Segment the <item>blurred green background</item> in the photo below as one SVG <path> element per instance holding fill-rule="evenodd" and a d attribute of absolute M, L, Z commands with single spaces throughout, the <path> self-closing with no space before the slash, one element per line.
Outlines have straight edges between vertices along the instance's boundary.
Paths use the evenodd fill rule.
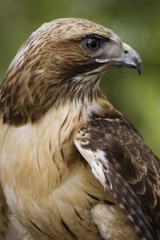
<path fill-rule="evenodd" d="M 118 109 L 132 122 L 142 135 L 145 140 L 157 155 L 160 156 L 160 59 L 160 1 L 158 0 L 95 0 L 6 0 L 0 0 L 0 79 L 2 80 L 10 62 L 23 42 L 28 38 L 30 34 L 38 28 L 42 23 L 50 21 L 57 18 L 74 17 L 86 18 L 112 29 L 116 33 L 121 37 L 121 39 L 133 47 L 141 55 L 143 62 L 143 71 L 140 77 L 135 70 L 120 68 L 112 70 L 105 74 L 101 83 L 101 87 L 113 105 Z"/>

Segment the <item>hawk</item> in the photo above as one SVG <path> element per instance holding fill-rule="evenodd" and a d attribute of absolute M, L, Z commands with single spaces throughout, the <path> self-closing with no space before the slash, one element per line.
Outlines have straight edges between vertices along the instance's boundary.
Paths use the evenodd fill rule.
<path fill-rule="evenodd" d="M 130 68 L 135 68 L 141 73 L 142 63 L 138 54 L 128 45 L 122 42 L 120 38 L 111 30 L 97 24 L 84 19 L 60 19 L 44 24 L 30 36 L 28 40 L 24 43 L 11 63 L 2 83 L 0 91 L 0 224 L 0 239 L 6 239 L 9 219 L 17 230 L 20 239 L 67 240 L 160 240 L 160 161 L 145 143 L 137 131 L 127 119 L 109 103 L 99 87 L 100 77 L 108 70 L 116 66 L 124 66 Z"/>

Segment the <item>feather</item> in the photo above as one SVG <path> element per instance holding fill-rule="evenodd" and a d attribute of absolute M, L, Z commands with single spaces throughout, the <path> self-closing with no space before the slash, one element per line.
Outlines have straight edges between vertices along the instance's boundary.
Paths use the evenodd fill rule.
<path fill-rule="evenodd" d="M 101 183 L 114 197 L 117 203 L 131 223 L 140 239 L 159 239 L 158 236 L 160 217 L 160 213 L 158 209 L 160 199 L 159 190 L 159 174 L 158 170 L 160 167 L 160 163 L 156 156 L 151 151 L 134 128 L 125 118 L 121 116 L 114 118 L 95 118 L 89 122 L 86 126 L 82 127 L 77 135 L 75 142 L 78 149 L 82 155 L 90 165 L 95 176 Z M 154 169 L 154 182 L 150 177 L 150 168 Z"/>

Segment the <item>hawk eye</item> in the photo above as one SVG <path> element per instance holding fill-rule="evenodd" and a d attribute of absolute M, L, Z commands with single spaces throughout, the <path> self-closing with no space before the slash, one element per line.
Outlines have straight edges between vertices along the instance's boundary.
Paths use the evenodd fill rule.
<path fill-rule="evenodd" d="M 86 43 L 87 48 L 93 51 L 95 51 L 99 49 L 100 45 L 100 40 L 97 38 L 89 38 Z"/>

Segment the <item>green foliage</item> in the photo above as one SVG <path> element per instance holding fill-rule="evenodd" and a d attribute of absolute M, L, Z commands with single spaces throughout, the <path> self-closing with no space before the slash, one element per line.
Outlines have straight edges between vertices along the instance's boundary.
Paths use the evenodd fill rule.
<path fill-rule="evenodd" d="M 160 20 L 160 1 L 156 0 L 105 0 L 44 0 L 0 0 L 0 31 L 1 35 L 0 40 L 0 79 L 2 80 L 8 66 L 18 49 L 31 33 L 39 27 L 43 22 L 47 22 L 57 18 L 72 17 L 77 17 L 86 18 L 110 28 L 121 37 L 121 39 L 133 47 L 141 56 L 143 60 L 143 73 L 139 77 L 136 71 L 128 69 L 114 69 L 105 74 L 101 82 L 101 86 L 108 98 L 113 104 L 117 108 L 133 123 L 153 150 L 160 156 L 160 70 L 159 51 L 160 53 L 160 32 L 159 28 Z"/>

